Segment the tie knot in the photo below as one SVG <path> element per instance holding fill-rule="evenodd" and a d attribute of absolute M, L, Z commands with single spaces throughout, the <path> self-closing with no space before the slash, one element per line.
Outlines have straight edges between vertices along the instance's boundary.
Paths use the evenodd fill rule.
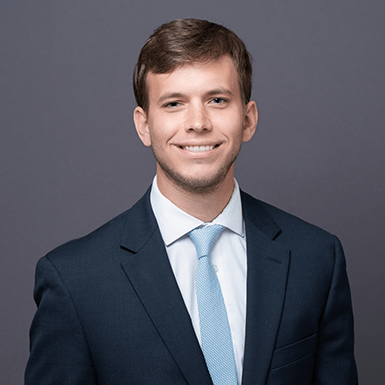
<path fill-rule="evenodd" d="M 197 228 L 189 232 L 189 236 L 193 242 L 197 252 L 198 260 L 204 256 L 208 256 L 211 248 L 215 240 L 219 234 L 224 228 L 224 226 L 215 224 L 201 228 Z"/>

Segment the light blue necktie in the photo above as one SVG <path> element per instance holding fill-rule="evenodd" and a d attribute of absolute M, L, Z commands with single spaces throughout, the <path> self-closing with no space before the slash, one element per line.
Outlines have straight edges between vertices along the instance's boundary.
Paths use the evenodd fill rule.
<path fill-rule="evenodd" d="M 232 339 L 225 305 L 221 290 L 220 284 L 209 256 L 211 248 L 215 240 L 224 227 L 220 225 L 212 225 L 202 228 L 198 228 L 191 231 L 189 235 L 195 246 L 198 257 L 198 262 L 196 272 L 196 290 L 199 314 L 202 346 L 202 350 L 214 385 L 238 385 L 235 360 Z"/>

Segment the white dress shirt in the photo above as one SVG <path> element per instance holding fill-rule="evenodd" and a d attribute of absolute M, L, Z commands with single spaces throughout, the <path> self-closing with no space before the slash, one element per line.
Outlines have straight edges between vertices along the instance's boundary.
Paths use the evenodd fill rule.
<path fill-rule="evenodd" d="M 246 311 L 246 282 L 247 272 L 246 241 L 239 186 L 235 180 L 234 191 L 228 204 L 219 216 L 213 220 L 211 224 L 219 224 L 225 227 L 214 244 L 211 253 L 211 259 L 218 276 L 227 311 L 232 336 L 239 383 L 241 383 L 244 351 Z M 150 199 L 152 208 L 156 218 L 176 280 L 191 318 L 193 326 L 199 342 L 201 343 L 198 308 L 195 287 L 195 273 L 198 260 L 195 247 L 188 234 L 191 230 L 205 224 L 202 221 L 184 212 L 162 195 L 157 185 L 156 175 L 152 185 Z"/>

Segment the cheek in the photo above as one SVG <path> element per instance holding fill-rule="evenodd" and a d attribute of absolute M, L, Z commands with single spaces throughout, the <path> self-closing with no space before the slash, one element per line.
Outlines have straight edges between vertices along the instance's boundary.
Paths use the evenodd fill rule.
<path fill-rule="evenodd" d="M 241 132 L 243 127 L 244 118 L 244 114 L 242 109 L 236 106 L 228 110 L 216 111 L 211 115 L 212 121 L 222 131 L 232 135 L 237 132 Z"/>
<path fill-rule="evenodd" d="M 167 133 L 169 130 L 168 126 L 169 126 L 167 120 L 156 117 L 154 117 L 149 123 L 150 132 L 151 136 L 154 140 L 156 140 L 160 141 L 167 137 Z"/>
<path fill-rule="evenodd" d="M 224 135 L 227 136 L 230 140 L 238 142 L 238 141 L 242 141 L 243 135 L 243 122 L 240 120 L 228 120 L 224 119 L 220 124 L 221 130 Z"/>
<path fill-rule="evenodd" d="M 178 125 L 170 119 L 156 119 L 156 123 L 152 122 L 149 127 L 150 127 L 150 134 L 152 145 L 158 148 L 165 147 L 177 136 L 178 130 Z"/>

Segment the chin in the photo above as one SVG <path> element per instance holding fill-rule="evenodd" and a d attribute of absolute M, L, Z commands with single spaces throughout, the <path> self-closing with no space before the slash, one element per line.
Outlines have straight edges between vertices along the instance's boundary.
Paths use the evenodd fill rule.
<path fill-rule="evenodd" d="M 165 168 L 161 167 L 166 176 L 172 183 L 185 190 L 193 193 L 204 194 L 212 193 L 214 191 L 220 186 L 225 179 L 231 166 L 224 169 L 222 169 L 213 175 L 201 176 L 203 177 L 189 176 L 182 175 L 172 170 L 166 170 Z"/>
<path fill-rule="evenodd" d="M 208 194 L 213 192 L 222 186 L 227 177 L 231 177 L 229 173 L 239 152 L 240 146 L 236 152 L 235 150 L 222 164 L 213 165 L 209 168 L 202 168 L 198 167 L 194 173 L 194 168 L 190 168 L 188 172 L 179 172 L 185 170 L 179 170 L 178 167 L 174 167 L 167 162 L 156 150 L 156 148 L 152 147 L 153 153 L 160 169 L 165 178 L 168 179 L 171 184 L 188 192 L 198 194 Z"/>

